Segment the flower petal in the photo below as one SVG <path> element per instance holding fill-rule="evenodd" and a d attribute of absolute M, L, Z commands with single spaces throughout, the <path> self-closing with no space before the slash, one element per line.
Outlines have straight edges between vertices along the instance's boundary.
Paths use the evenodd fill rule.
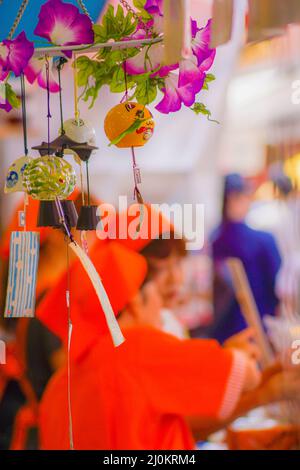
<path fill-rule="evenodd" d="M 189 107 L 192 106 L 195 101 L 197 92 L 195 88 L 193 83 L 189 83 L 177 89 L 177 92 L 181 100 L 185 105 Z M 199 88 L 201 89 L 203 85 L 204 84 Z"/>
<path fill-rule="evenodd" d="M 45 59 L 43 58 L 40 59 L 36 58 L 32 58 L 24 71 L 24 73 L 29 83 L 33 84 L 36 79 L 40 87 L 47 90 L 46 68 Z M 52 63 L 50 63 L 49 72 L 49 86 L 50 92 L 55 93 L 59 92 L 59 84 L 55 80 L 52 71 L 52 66 L 51 68 Z"/>
<path fill-rule="evenodd" d="M 163 57 L 163 48 L 161 44 L 153 44 L 150 48 L 144 47 L 140 53 L 133 57 L 128 59 L 126 62 L 126 70 L 128 74 L 133 75 L 143 74 L 147 72 L 156 70 L 160 65 L 162 61 Z"/>
<path fill-rule="evenodd" d="M 49 0 L 41 8 L 39 15 L 39 22 L 34 32 L 35 34 L 45 38 L 52 42 L 53 44 L 62 45 L 91 44 L 94 40 L 94 35 L 91 20 L 85 15 L 80 13 L 77 7 L 71 4 L 62 2 L 61 0 Z"/>
<path fill-rule="evenodd" d="M 14 40 L 4 40 L 3 43 L 8 49 L 8 54 L 6 60 L 5 69 L 13 72 L 17 76 L 19 76 L 27 65 L 34 52 L 34 46 L 32 42 L 28 41 L 25 32 L 21 32 Z"/>
<path fill-rule="evenodd" d="M 196 62 L 196 58 L 190 59 L 184 59 L 180 62 L 179 75 L 179 88 L 180 90 L 184 87 L 191 85 L 192 88 L 195 96 L 203 87 L 206 75 L 205 74 L 201 67 L 197 67 Z"/>
<path fill-rule="evenodd" d="M 181 106 L 181 99 L 177 91 L 178 79 L 174 74 L 170 74 L 165 80 L 164 97 L 156 107 L 159 112 L 166 114 L 180 110 Z"/>
<path fill-rule="evenodd" d="M 12 108 L 12 107 L 8 101 L 6 100 L 4 101 L 0 99 L 0 109 L 2 109 L 6 111 L 6 112 L 10 112 Z"/>
<path fill-rule="evenodd" d="M 4 81 L 5 80 L 9 73 L 9 71 L 7 71 L 4 69 L 5 65 L 5 63 L 1 58 L 0 56 L 0 81 Z"/>
<path fill-rule="evenodd" d="M 55 93 L 59 92 L 60 88 L 58 83 L 55 80 L 52 72 L 50 68 L 49 79 L 49 89 L 51 93 Z M 43 67 L 42 71 L 39 74 L 37 78 L 38 85 L 42 88 L 45 89 L 47 89 L 47 82 L 46 71 L 46 67 Z"/>
<path fill-rule="evenodd" d="M 216 54 L 216 49 L 212 49 L 210 55 L 201 63 L 199 68 L 204 72 L 209 70 L 212 66 L 214 62 Z"/>
<path fill-rule="evenodd" d="M 209 57 L 211 56 L 213 49 L 210 48 L 211 28 L 211 18 L 205 27 L 198 30 L 195 36 L 192 41 L 192 50 L 195 56 L 197 57 L 198 65 L 199 66 Z"/>
<path fill-rule="evenodd" d="M 40 58 L 31 58 L 27 66 L 24 70 L 24 74 L 30 84 L 34 83 L 34 82 L 39 74 L 42 70 L 45 63 L 44 58 L 38 59 Z"/>
<path fill-rule="evenodd" d="M 145 10 L 152 15 L 153 14 L 157 13 L 161 15 L 162 13 L 162 8 L 163 0 L 147 0 L 144 7 Z"/>

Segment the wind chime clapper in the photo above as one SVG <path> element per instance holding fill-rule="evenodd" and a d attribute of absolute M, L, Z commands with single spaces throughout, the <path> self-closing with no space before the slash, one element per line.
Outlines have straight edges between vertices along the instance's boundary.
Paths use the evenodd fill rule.
<path fill-rule="evenodd" d="M 142 196 L 138 186 L 141 182 L 141 176 L 140 169 L 136 163 L 135 150 L 136 147 L 142 147 L 149 141 L 153 134 L 155 126 L 152 114 L 144 105 L 134 102 L 127 101 L 117 105 L 111 109 L 105 117 L 104 128 L 106 135 L 110 141 L 110 145 L 114 145 L 119 148 L 130 148 L 132 156 L 133 172 L 135 186 L 134 187 L 134 198 L 141 204 L 143 204 Z"/>

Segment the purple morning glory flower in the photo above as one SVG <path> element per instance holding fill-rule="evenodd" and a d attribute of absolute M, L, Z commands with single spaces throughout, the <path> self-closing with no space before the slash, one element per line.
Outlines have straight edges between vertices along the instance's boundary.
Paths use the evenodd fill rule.
<path fill-rule="evenodd" d="M 198 65 L 199 66 L 207 60 L 209 61 L 204 64 L 204 67 L 207 71 L 209 67 L 210 68 L 214 60 L 216 52 L 215 49 L 210 49 L 211 29 L 211 18 L 207 23 L 205 27 L 199 29 L 196 21 L 192 20 L 191 19 L 192 37 L 192 48 L 193 54 L 197 57 Z"/>
<path fill-rule="evenodd" d="M 34 52 L 34 46 L 32 42 L 28 41 L 25 33 L 21 32 L 14 40 L 4 40 L 0 46 L 0 80 L 4 80 L 2 78 L 10 72 L 14 72 L 15 76 L 19 76 L 27 65 Z"/>
<path fill-rule="evenodd" d="M 163 0 L 147 0 L 145 4 L 144 9 L 150 14 L 157 14 L 162 15 L 163 11 L 162 13 Z"/>
<path fill-rule="evenodd" d="M 34 33 L 39 36 L 45 38 L 55 45 L 71 45 L 92 44 L 94 41 L 94 34 L 91 20 L 85 14 L 81 14 L 78 8 L 69 3 L 65 3 L 60 0 L 50 0 L 41 7 L 39 15 L 39 21 Z"/>
<path fill-rule="evenodd" d="M 199 71 L 196 65 L 186 63 L 182 65 L 179 75 L 171 72 L 165 79 L 164 97 L 156 107 L 158 111 L 164 114 L 168 114 L 171 112 L 175 112 L 180 110 L 183 103 L 186 107 L 191 107 L 195 101 L 197 93 L 202 89 L 205 79 L 205 73 Z M 184 60 L 189 62 L 189 59 Z"/>

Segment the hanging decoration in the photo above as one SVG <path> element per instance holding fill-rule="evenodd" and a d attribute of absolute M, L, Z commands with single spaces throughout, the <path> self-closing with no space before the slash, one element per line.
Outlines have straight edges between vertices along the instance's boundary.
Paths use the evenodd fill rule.
<path fill-rule="evenodd" d="M 128 102 L 117 105 L 109 111 L 105 118 L 104 125 L 105 133 L 110 141 L 110 145 L 115 145 L 120 148 L 141 147 L 145 145 L 153 135 L 155 125 L 152 114 L 145 106 L 134 102 Z"/>
<path fill-rule="evenodd" d="M 35 292 L 36 288 L 37 272 L 39 253 L 39 232 L 34 232 L 18 231 L 11 234 L 10 247 L 9 270 L 6 303 L 4 316 L 8 318 L 25 317 L 34 317 L 35 305 Z"/>
<path fill-rule="evenodd" d="M 11 232 L 8 278 L 6 301 L 4 316 L 8 318 L 33 317 L 35 310 L 35 296 L 39 251 L 39 233 L 35 232 L 26 231 L 26 214 L 28 203 L 27 193 L 24 194 L 24 210 L 19 212 L 19 226 L 24 230 Z M 24 152 L 25 156 L 18 159 L 13 163 L 9 169 L 4 190 L 5 192 L 26 191 L 23 175 L 25 171 L 32 159 L 28 155 L 27 132 L 26 95 L 24 77 L 21 73 L 21 93 L 23 132 Z"/>
<path fill-rule="evenodd" d="M 134 147 L 143 147 L 149 140 L 152 137 L 155 125 L 151 112 L 143 105 L 133 102 L 127 101 L 116 106 L 109 111 L 105 119 L 104 125 L 105 133 L 110 141 L 110 145 L 113 144 L 120 148 L 131 148 L 134 180 L 135 184 L 134 191 L 134 197 L 138 202 L 143 203 L 143 200 L 140 192 L 138 186 L 141 182 L 140 170 L 136 163 Z"/>
<path fill-rule="evenodd" d="M 66 199 L 72 193 L 75 188 L 76 182 L 76 175 L 72 165 L 62 158 L 48 155 L 49 156 L 40 157 L 33 160 L 28 164 L 24 171 L 24 184 L 28 193 L 33 199 L 37 199 L 41 201 L 49 201 L 57 199 Z"/>

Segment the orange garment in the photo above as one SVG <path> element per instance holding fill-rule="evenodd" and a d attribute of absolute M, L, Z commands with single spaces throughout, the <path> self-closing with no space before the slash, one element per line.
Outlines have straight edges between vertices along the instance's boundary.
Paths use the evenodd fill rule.
<path fill-rule="evenodd" d="M 38 231 L 40 234 L 40 244 L 42 245 L 50 234 L 52 229 L 49 227 L 37 227 L 37 223 L 39 207 L 39 201 L 33 199 L 29 197 L 29 204 L 26 210 L 26 230 L 31 231 Z M 24 198 L 18 203 L 18 204 L 7 227 L 6 228 L 1 241 L 0 250 L 0 256 L 4 259 L 8 259 L 9 255 L 10 243 L 11 232 L 16 231 L 23 230 L 23 228 L 19 226 L 19 212 L 24 210 Z"/>
<path fill-rule="evenodd" d="M 220 347 L 217 342 L 208 340 L 181 340 L 153 328 L 141 326 L 123 330 L 126 342 L 118 348 L 113 348 L 111 339 L 100 325 L 104 315 L 92 299 L 89 285 L 79 273 L 77 284 L 80 288 L 71 302 L 71 312 L 74 325 L 71 353 L 71 403 L 75 449 L 193 449 L 195 443 L 184 417 L 191 416 L 224 419 L 230 415 L 236 404 L 244 384 L 245 364 L 243 356 Z M 117 242 L 107 242 L 92 258 L 103 282 L 116 314 L 125 307 L 140 287 L 146 275 L 146 261 L 141 255 L 125 248 Z M 50 381 L 41 402 L 40 415 L 40 426 L 41 448 L 46 449 L 69 449 L 67 378 L 67 368 L 62 368 Z M 61 317 L 61 307 L 57 300 L 65 288 L 61 286 L 51 293 L 52 301 L 46 300 L 39 312 L 39 316 L 53 332 L 61 331 L 61 337 L 66 338 L 66 316 Z M 136 251 L 149 242 L 147 237 L 136 244 Z"/>
<path fill-rule="evenodd" d="M 146 262 L 142 256 L 125 248 L 117 242 L 98 242 L 91 250 L 90 257 L 100 275 L 113 309 L 116 315 L 125 307 L 129 299 L 137 293 L 146 275 Z M 90 280 L 80 262 L 76 260 L 71 266 L 69 275 L 70 283 L 70 314 L 73 326 L 71 354 L 73 359 L 77 359 L 102 335 L 108 331 L 104 315 L 98 299 Z M 68 273 L 64 273 L 53 289 L 49 291 L 40 304 L 36 312 L 36 317 L 66 344 L 68 336 L 68 311 L 66 301 L 66 293 L 68 286 Z"/>
<path fill-rule="evenodd" d="M 75 449 L 105 449 L 109 450 L 140 449 L 194 449 L 195 443 L 185 420 L 185 416 L 199 416 L 209 418 L 226 418 L 232 411 L 237 402 L 244 378 L 244 364 L 242 358 L 229 350 L 223 350 L 214 340 L 181 340 L 155 329 L 148 327 L 134 327 L 123 331 L 127 341 L 118 348 L 113 348 L 109 336 L 103 336 L 83 360 L 71 365 L 71 392 L 74 445 Z M 65 367 L 52 378 L 42 399 L 40 411 L 40 433 L 42 449 L 69 449 L 69 441 L 67 393 L 67 371 Z"/>
<path fill-rule="evenodd" d="M 26 207 L 26 231 L 36 231 L 40 233 L 40 245 L 42 246 L 51 234 L 53 228 L 49 227 L 37 227 L 37 224 L 40 202 L 41 201 L 33 199 L 29 196 L 28 197 L 29 204 Z M 4 259 L 8 259 L 9 255 L 10 243 L 11 232 L 16 231 L 23 230 L 23 227 L 19 227 L 19 212 L 24 210 L 24 196 L 16 207 L 10 221 L 5 229 L 1 242 L 0 247 L 0 256 Z M 78 189 L 76 188 L 68 199 L 74 201 L 77 199 L 80 193 Z"/>

